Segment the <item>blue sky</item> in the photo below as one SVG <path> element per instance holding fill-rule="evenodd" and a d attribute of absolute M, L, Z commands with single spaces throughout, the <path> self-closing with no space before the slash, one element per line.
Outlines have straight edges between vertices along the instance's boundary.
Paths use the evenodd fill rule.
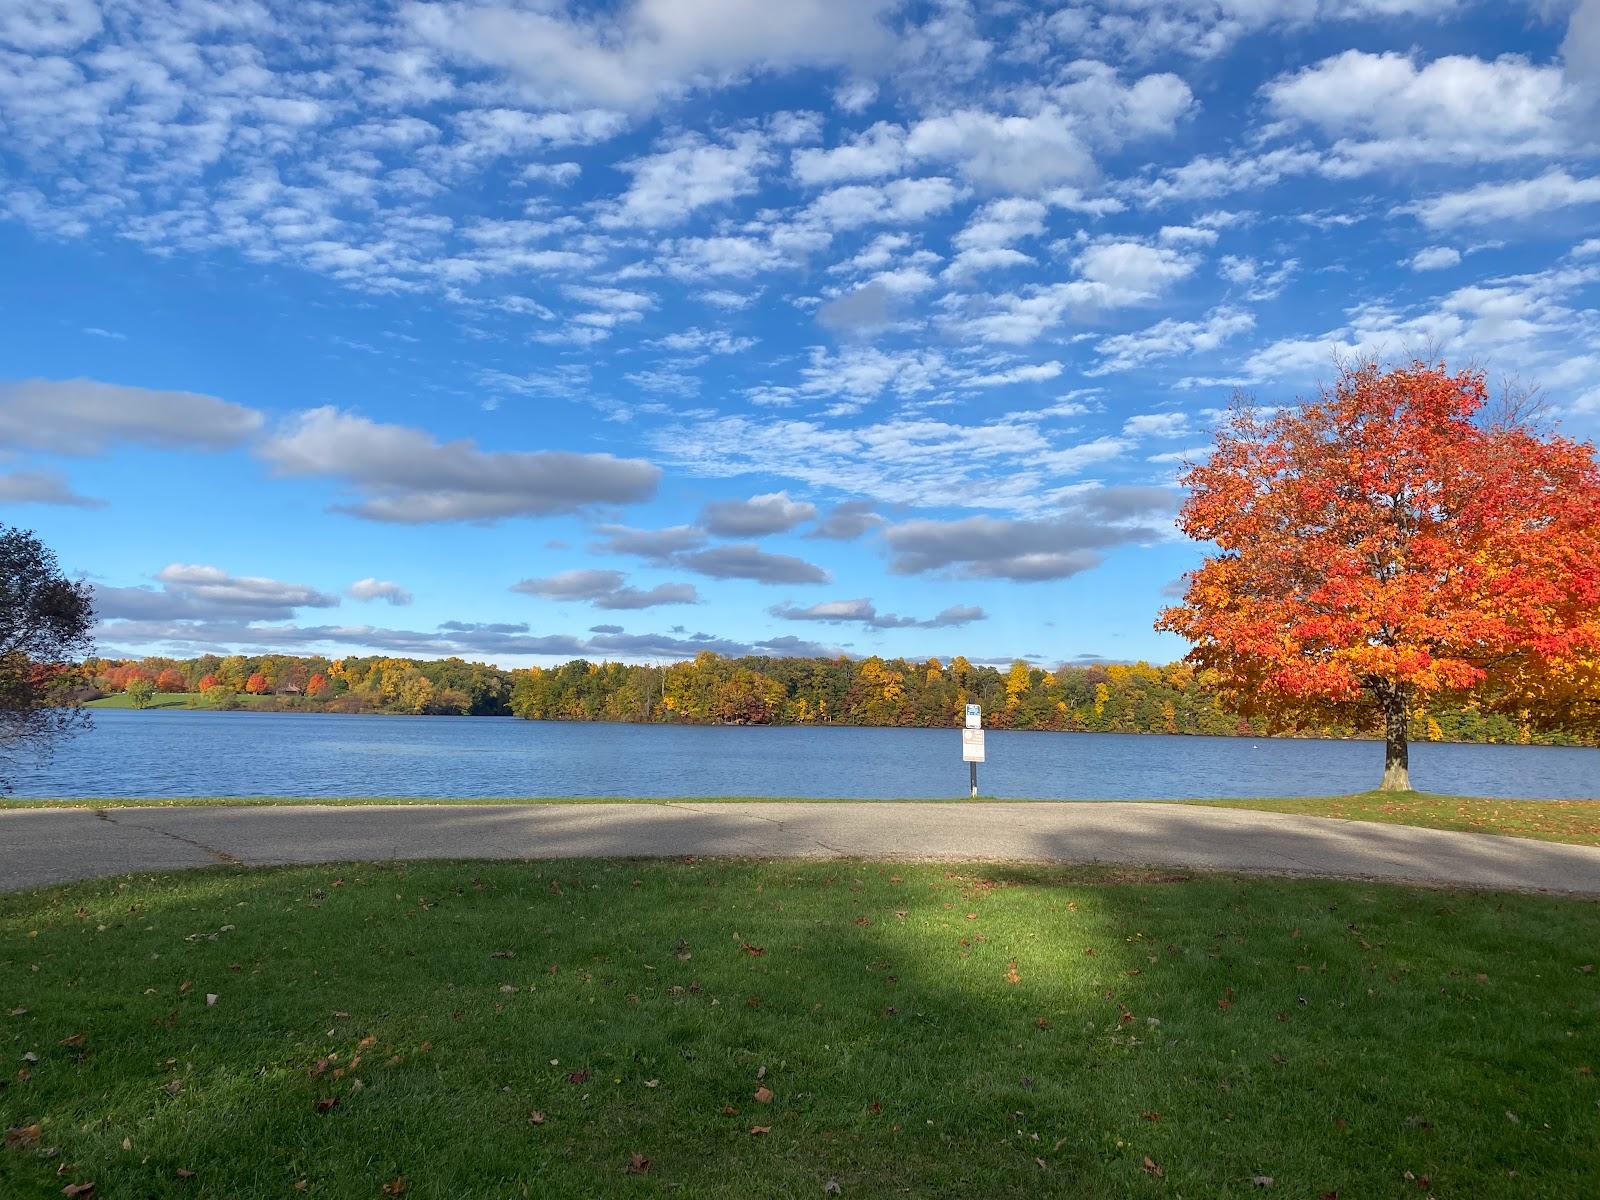
<path fill-rule="evenodd" d="M 1149 628 L 1170 586 L 1199 555 L 1172 532 L 1176 474 L 1238 388 L 1271 405 L 1312 390 L 1340 354 L 1437 352 L 1541 387 L 1568 433 L 1600 433 L 1600 0 L 1110 0 L 1066 5 L 733 0 L 345 4 L 47 0 L 0 11 L 0 518 L 34 528 L 98 588 L 103 648 L 125 653 L 273 650 L 466 655 L 514 666 L 584 656 L 650 661 L 693 654 L 836 652 L 1058 661 L 1178 657 L 1185 647 Z"/>

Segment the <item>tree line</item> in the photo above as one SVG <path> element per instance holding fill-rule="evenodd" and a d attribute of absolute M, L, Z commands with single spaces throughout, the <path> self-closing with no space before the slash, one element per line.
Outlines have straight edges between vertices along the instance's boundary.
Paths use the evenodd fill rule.
<path fill-rule="evenodd" d="M 1368 715 L 1331 711 L 1270 720 L 1234 710 L 1206 671 L 1188 663 L 1068 665 L 1047 669 L 1018 660 L 1003 668 L 964 659 L 730 658 L 706 652 L 693 659 L 661 666 L 576 660 L 555 667 L 509 670 L 457 658 L 425 660 L 379 656 L 331 658 L 283 655 L 85 660 L 73 675 L 81 699 L 121 693 L 150 704 L 158 694 L 183 696 L 195 707 L 504 716 L 543 720 L 655 723 L 957 727 L 966 703 L 979 703 L 990 729 L 1257 736 L 1364 737 L 1382 732 Z M 1471 700 L 1430 705 L 1411 714 L 1411 735 L 1418 739 L 1489 743 L 1596 744 L 1593 723 L 1536 721 Z"/>

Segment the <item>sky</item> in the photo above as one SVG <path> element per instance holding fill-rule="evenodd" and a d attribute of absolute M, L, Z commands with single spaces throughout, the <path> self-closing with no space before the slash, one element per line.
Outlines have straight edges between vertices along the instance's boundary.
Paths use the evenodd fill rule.
<path fill-rule="evenodd" d="M 648 662 L 719 653 L 932 656 L 1039 663 L 1178 658 L 1186 647 L 1150 624 L 1202 552 L 1173 529 L 1183 461 L 1204 457 L 1210 432 L 1236 392 L 1270 406 L 1315 393 L 1340 356 L 1436 354 L 1541 389 L 1567 434 L 1600 433 L 1600 0 L 1100 0 L 1090 3 L 851 0 L 442 0 L 370 5 L 254 0 L 39 0 L 0 7 L 0 520 L 33 529 L 95 588 L 105 654 L 251 652 L 455 654 L 517 667 L 583 657 Z"/>

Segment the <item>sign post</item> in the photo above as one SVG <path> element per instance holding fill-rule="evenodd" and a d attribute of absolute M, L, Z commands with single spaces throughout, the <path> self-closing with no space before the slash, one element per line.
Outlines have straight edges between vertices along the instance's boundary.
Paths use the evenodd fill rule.
<path fill-rule="evenodd" d="M 981 719 L 981 707 L 976 704 L 966 704 L 965 709 L 965 726 L 962 730 L 962 740 L 963 760 L 969 764 L 970 774 L 970 796 L 975 799 L 978 794 L 978 763 L 985 761 L 985 737 Z"/>

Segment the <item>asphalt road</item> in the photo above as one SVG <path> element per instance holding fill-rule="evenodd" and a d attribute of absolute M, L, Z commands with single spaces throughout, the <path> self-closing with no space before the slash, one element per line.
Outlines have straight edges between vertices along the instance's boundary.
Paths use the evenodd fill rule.
<path fill-rule="evenodd" d="M 435 858 L 536 859 L 569 857 L 714 856 L 1083 862 L 1178 866 L 1217 870 L 1381 879 L 1437 884 L 1600 894 L 1600 849 L 1522 839 L 1252 811 L 1146 803 L 993 803 L 838 802 L 814 804 L 790 803 L 324 806 L 0 810 L 0 890 L 14 890 L 100 876 L 222 864 L 254 865 Z"/>

